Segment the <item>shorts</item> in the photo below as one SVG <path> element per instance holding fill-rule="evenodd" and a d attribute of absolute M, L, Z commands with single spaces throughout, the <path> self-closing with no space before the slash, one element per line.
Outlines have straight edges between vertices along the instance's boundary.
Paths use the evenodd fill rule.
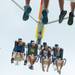
<path fill-rule="evenodd" d="M 24 51 L 18 50 L 13 50 L 16 52 L 24 53 Z"/>
<path fill-rule="evenodd" d="M 24 53 L 24 50 L 16 49 L 15 47 L 14 51 L 17 52 Z"/>
<path fill-rule="evenodd" d="M 16 52 L 24 53 L 25 51 L 24 47 L 22 47 L 16 46 L 13 50 Z"/>

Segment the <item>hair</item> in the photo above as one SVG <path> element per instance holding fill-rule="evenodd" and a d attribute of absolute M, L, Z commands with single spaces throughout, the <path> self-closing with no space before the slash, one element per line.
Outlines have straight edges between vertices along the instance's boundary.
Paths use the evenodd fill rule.
<path fill-rule="evenodd" d="M 43 43 L 44 48 L 47 44 L 46 42 L 43 42 Z"/>
<path fill-rule="evenodd" d="M 30 43 L 33 43 L 34 41 L 35 40 L 31 40 Z"/>
<path fill-rule="evenodd" d="M 60 45 L 56 44 L 55 43 L 55 47 L 58 47 Z"/>
<path fill-rule="evenodd" d="M 22 38 L 18 38 L 18 40 L 22 40 Z"/>

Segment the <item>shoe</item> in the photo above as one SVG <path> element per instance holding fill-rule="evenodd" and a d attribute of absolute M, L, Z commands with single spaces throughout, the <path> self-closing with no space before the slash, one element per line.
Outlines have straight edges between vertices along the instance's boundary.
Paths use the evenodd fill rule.
<path fill-rule="evenodd" d="M 32 65 L 28 68 L 32 70 L 33 70 L 33 66 Z"/>
<path fill-rule="evenodd" d="M 73 23 L 74 16 L 73 12 L 70 12 L 69 14 L 68 25 L 72 25 Z"/>
<path fill-rule="evenodd" d="M 24 6 L 24 10 L 23 19 L 25 21 L 29 19 L 29 15 L 31 12 L 32 8 L 29 6 Z"/>
<path fill-rule="evenodd" d="M 27 64 L 27 60 L 25 60 L 24 63 L 25 66 Z"/>
<path fill-rule="evenodd" d="M 56 71 L 60 74 L 58 75 L 61 75 L 61 71 Z"/>
<path fill-rule="evenodd" d="M 47 24 L 48 22 L 48 12 L 45 10 L 43 10 L 42 13 L 42 22 L 43 24 Z"/>
<path fill-rule="evenodd" d="M 14 58 L 11 58 L 11 63 L 14 63 Z"/>
<path fill-rule="evenodd" d="M 67 11 L 62 10 L 59 16 L 59 23 L 63 23 L 62 22 L 64 18 L 67 13 Z"/>

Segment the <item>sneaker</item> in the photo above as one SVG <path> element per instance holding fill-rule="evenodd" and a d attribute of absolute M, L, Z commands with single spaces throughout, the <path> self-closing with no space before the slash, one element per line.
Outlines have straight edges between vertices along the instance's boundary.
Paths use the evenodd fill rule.
<path fill-rule="evenodd" d="M 14 58 L 11 58 L 11 63 L 14 63 Z"/>
<path fill-rule="evenodd" d="M 74 16 L 73 12 L 70 12 L 69 14 L 68 25 L 72 25 L 73 24 L 73 20 Z"/>
<path fill-rule="evenodd" d="M 58 70 L 57 73 L 58 71 L 59 75 L 61 75 L 61 71 Z"/>
<path fill-rule="evenodd" d="M 32 70 L 33 70 L 33 66 L 32 65 L 28 68 Z"/>
<path fill-rule="evenodd" d="M 62 22 L 64 18 L 67 13 L 67 11 L 62 10 L 59 16 L 59 23 L 63 23 Z"/>
<path fill-rule="evenodd" d="M 42 13 L 42 22 L 43 24 L 47 24 L 48 22 L 48 12 L 45 10 L 43 10 Z"/>
<path fill-rule="evenodd" d="M 29 15 L 31 12 L 32 8 L 29 6 L 24 6 L 24 10 L 23 19 L 25 21 L 29 19 Z"/>
<path fill-rule="evenodd" d="M 25 66 L 27 64 L 27 60 L 25 60 L 24 63 Z"/>

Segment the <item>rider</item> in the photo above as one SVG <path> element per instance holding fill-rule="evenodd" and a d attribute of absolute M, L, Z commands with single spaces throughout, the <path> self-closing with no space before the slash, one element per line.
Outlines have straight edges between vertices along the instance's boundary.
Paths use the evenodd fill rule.
<path fill-rule="evenodd" d="M 59 47 L 58 43 L 57 45 L 56 43 L 54 48 L 53 49 L 53 53 L 54 51 L 53 56 L 53 63 L 56 67 L 58 73 L 61 74 L 61 70 L 63 66 L 63 61 L 64 63 L 63 58 L 63 49 Z M 60 70 L 58 66 L 60 65 Z"/>
<path fill-rule="evenodd" d="M 44 9 L 42 11 L 42 22 L 43 24 L 47 24 L 48 22 L 48 8 L 49 0 L 45 0 L 43 1 L 44 5 Z M 25 21 L 29 19 L 29 15 L 32 10 L 31 6 L 30 5 L 30 0 L 25 0 L 26 4 L 25 3 L 24 9 L 23 20 L 25 20 Z"/>
<path fill-rule="evenodd" d="M 63 60 L 63 49 L 58 46 L 60 45 L 56 44 L 55 43 L 55 47 L 53 49 L 53 60 L 52 58 L 53 64 L 57 64 L 56 63 L 55 61 L 58 59 Z"/>
<path fill-rule="evenodd" d="M 35 40 L 31 40 L 30 44 L 29 42 L 28 45 L 28 52 L 27 57 L 29 57 L 30 63 L 29 69 L 33 69 L 33 65 L 36 60 L 37 53 L 38 47 L 38 45 L 33 41 Z M 34 61 L 32 61 L 31 56 L 35 57 L 34 58 Z"/>
<path fill-rule="evenodd" d="M 48 58 L 48 60 L 51 56 L 51 47 L 48 46 L 46 42 L 44 42 L 41 48 L 40 55 L 41 59 L 45 59 Z"/>
<path fill-rule="evenodd" d="M 15 43 L 14 48 L 12 54 L 11 63 L 13 63 L 15 58 L 16 53 L 18 53 L 19 52 L 23 58 L 24 59 L 25 46 L 25 42 L 22 41 L 22 38 L 19 38 L 17 42 L 16 40 Z"/>
<path fill-rule="evenodd" d="M 71 12 L 69 14 L 68 25 L 72 25 L 73 23 L 74 18 L 74 14 L 75 4 L 75 0 L 71 0 Z"/>
<path fill-rule="evenodd" d="M 51 47 L 48 46 L 46 42 L 44 42 L 42 48 L 41 46 L 40 57 L 42 58 L 40 58 L 42 65 L 42 70 L 45 71 L 44 66 L 44 60 L 47 59 L 46 61 L 48 64 L 47 71 L 47 73 L 50 65 L 51 55 Z"/>

